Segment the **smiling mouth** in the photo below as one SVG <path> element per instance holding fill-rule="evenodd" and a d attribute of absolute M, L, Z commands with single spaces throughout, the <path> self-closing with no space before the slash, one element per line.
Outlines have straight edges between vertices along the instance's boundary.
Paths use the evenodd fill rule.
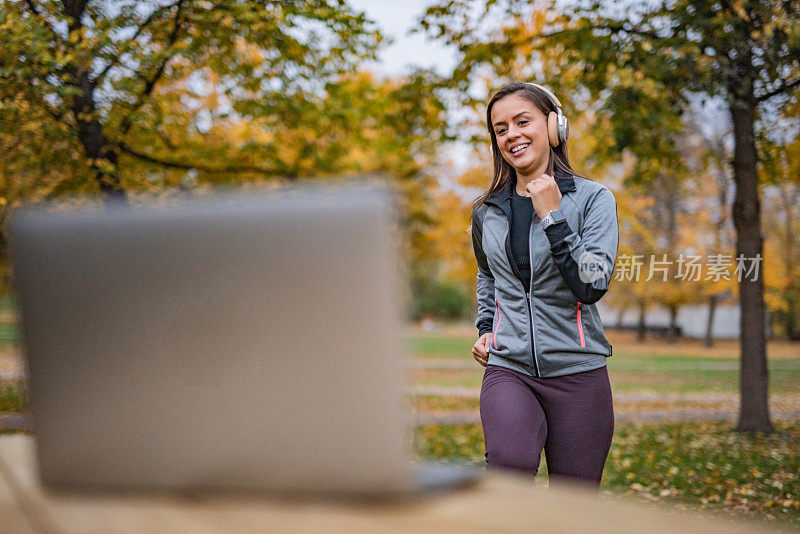
<path fill-rule="evenodd" d="M 510 150 L 511 154 L 515 155 L 521 152 L 529 146 L 529 144 L 523 144 L 515 147 Z"/>

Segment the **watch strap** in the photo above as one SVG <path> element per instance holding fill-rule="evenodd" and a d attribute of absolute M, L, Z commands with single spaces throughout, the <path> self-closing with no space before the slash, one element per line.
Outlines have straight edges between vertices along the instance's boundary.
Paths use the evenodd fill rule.
<path fill-rule="evenodd" d="M 545 229 L 554 224 L 562 222 L 566 220 L 565 216 L 558 210 L 552 210 L 542 219 L 541 223 L 543 228 Z"/>

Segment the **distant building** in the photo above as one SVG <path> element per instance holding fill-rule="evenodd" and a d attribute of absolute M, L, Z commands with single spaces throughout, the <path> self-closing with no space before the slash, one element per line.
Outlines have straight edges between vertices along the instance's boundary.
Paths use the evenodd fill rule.
<path fill-rule="evenodd" d="M 716 305 L 712 329 L 712 338 L 717 339 L 735 339 L 739 337 L 740 329 L 740 308 L 738 304 L 725 303 Z M 690 338 L 705 338 L 708 317 L 708 305 L 684 305 L 679 308 L 677 322 L 681 335 Z M 626 310 L 620 319 L 619 311 L 606 306 L 601 302 L 596 303 L 605 328 L 614 328 L 620 326 L 626 329 L 637 329 L 639 322 L 639 310 L 632 307 Z M 653 306 L 647 309 L 645 316 L 645 323 L 648 329 L 666 330 L 670 323 L 670 314 L 668 309 L 657 306 Z M 767 320 L 767 337 L 771 334 Z"/>

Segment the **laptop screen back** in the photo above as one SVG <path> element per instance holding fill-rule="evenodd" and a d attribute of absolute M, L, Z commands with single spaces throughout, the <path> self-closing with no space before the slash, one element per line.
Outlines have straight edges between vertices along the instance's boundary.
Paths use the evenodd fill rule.
<path fill-rule="evenodd" d="M 20 305 L 34 428 L 42 479 L 51 486 L 171 488 L 209 488 L 370 493 L 405 489 L 409 484 L 399 345 L 404 293 L 398 251 L 395 204 L 391 191 L 382 187 L 311 185 L 278 192 L 173 200 L 167 205 L 62 213 L 34 209 L 18 212 L 11 224 L 14 275 Z"/>

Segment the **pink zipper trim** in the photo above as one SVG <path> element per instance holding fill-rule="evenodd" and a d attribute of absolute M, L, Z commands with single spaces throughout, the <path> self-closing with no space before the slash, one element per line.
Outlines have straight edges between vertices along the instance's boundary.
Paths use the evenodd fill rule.
<path fill-rule="evenodd" d="M 495 298 L 496 306 L 496 310 L 498 314 L 498 320 L 497 325 L 493 334 L 493 344 L 495 349 L 497 349 L 496 338 L 497 330 L 499 330 L 500 320 L 501 322 L 502 317 L 501 313 L 499 311 L 499 306 L 496 297 Z"/>
<path fill-rule="evenodd" d="M 579 301 L 577 304 L 577 323 L 579 335 L 579 339 L 581 348 L 585 348 L 585 341 L 584 336 L 581 319 L 581 304 Z"/>

